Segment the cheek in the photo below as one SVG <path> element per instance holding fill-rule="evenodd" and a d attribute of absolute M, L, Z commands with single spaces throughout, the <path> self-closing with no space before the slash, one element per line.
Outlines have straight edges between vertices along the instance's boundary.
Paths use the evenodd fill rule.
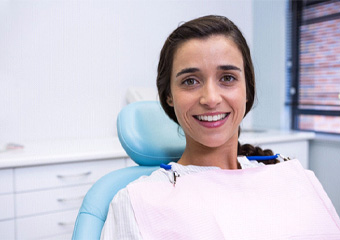
<path fill-rule="evenodd" d="M 244 115 L 246 110 L 246 104 L 247 102 L 246 97 L 246 93 L 245 89 L 242 88 L 237 91 L 236 91 L 231 100 L 234 107 L 235 112 L 237 112 L 237 116 L 238 115 L 243 118 Z"/>
<path fill-rule="evenodd" d="M 185 112 L 185 102 L 183 102 L 180 98 L 176 98 L 174 101 L 174 111 L 176 115 L 178 121 L 180 125 L 182 125 Z"/>
<path fill-rule="evenodd" d="M 174 112 L 175 112 L 178 122 L 182 127 L 185 127 L 186 123 L 190 120 L 187 118 L 190 118 L 190 113 L 194 100 L 194 99 L 193 95 L 189 95 L 184 93 L 180 91 L 176 91 L 173 95 Z"/>
<path fill-rule="evenodd" d="M 240 100 L 240 104 L 242 108 L 242 118 L 244 116 L 246 109 L 247 100 L 246 99 L 246 94 L 244 94 L 242 98 Z"/>
<path fill-rule="evenodd" d="M 180 121 L 179 119 L 181 118 L 180 114 L 181 104 L 182 100 L 181 102 L 180 96 L 178 96 L 177 92 L 172 90 L 172 103 L 174 111 L 178 121 Z"/>
<path fill-rule="evenodd" d="M 238 115 L 242 115 L 243 116 L 245 112 L 246 106 L 246 100 L 244 98 L 240 98 L 241 97 L 237 98 L 234 98 L 233 101 L 232 105 L 234 109 L 234 110 Z"/>

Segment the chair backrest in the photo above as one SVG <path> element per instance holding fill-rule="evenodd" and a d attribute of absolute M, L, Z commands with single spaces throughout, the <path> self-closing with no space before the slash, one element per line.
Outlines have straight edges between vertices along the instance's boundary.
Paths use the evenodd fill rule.
<path fill-rule="evenodd" d="M 119 139 L 123 147 L 129 156 L 138 164 L 142 166 L 159 165 L 162 163 L 168 163 L 171 161 L 178 161 L 184 151 L 186 142 L 181 128 L 167 116 L 161 107 L 159 102 L 155 101 L 142 101 L 127 105 L 119 114 L 117 122 L 117 130 Z"/>
<path fill-rule="evenodd" d="M 128 105 L 122 109 L 118 116 L 117 123 L 117 131 L 121 144 L 131 159 L 135 161 L 139 166 L 125 168 L 114 171 L 106 175 L 97 181 L 91 188 L 85 196 L 77 217 L 72 238 L 73 240 L 90 239 L 100 239 L 102 229 L 107 216 L 109 205 L 115 194 L 129 183 L 144 175 L 149 175 L 158 168 L 161 163 L 167 163 L 171 161 L 177 161 L 183 153 L 185 146 L 185 139 L 183 134 L 175 123 L 167 117 L 161 108 L 159 102 L 153 101 L 137 102 Z"/>

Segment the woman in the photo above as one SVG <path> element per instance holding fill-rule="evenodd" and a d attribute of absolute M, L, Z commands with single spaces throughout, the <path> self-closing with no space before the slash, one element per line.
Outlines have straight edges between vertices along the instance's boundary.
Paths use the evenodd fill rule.
<path fill-rule="evenodd" d="M 245 40 L 236 26 L 226 18 L 214 16 L 208 16 L 187 23 L 181 26 L 170 35 L 162 49 L 158 71 L 157 85 L 162 106 L 171 119 L 180 124 L 186 135 L 187 147 L 179 163 L 186 165 L 190 164 L 197 165 L 218 166 L 222 168 L 233 169 L 237 168 L 237 160 L 238 128 L 243 118 L 250 110 L 254 102 L 255 88 L 254 72 L 249 49 Z M 199 156 L 206 156 L 207 161 L 190 154 L 195 154 Z M 217 118 L 217 121 L 207 121 L 208 117 Z M 204 154 L 213 154 L 214 163 L 211 157 Z M 211 148 L 216 149 L 211 152 Z M 204 149 L 208 151 L 203 153 Z"/>
<path fill-rule="evenodd" d="M 244 108 L 243 118 L 250 111 L 253 105 L 255 96 L 255 79 L 254 70 L 248 45 L 242 34 L 235 24 L 225 17 L 219 16 L 206 16 L 186 23 L 177 28 L 168 38 L 165 43 L 161 52 L 158 68 L 157 85 L 161 103 L 164 110 L 171 119 L 177 123 L 179 123 L 177 119 L 172 101 L 171 86 L 176 87 L 171 80 L 172 75 L 175 70 L 173 67 L 174 63 L 174 55 L 178 48 L 185 42 L 191 39 L 199 39 L 204 40 L 211 36 L 223 36 L 228 39 L 228 42 L 232 44 L 241 59 L 242 63 L 239 64 L 243 71 L 241 72 L 237 69 L 229 69 L 230 72 L 226 71 L 225 79 L 231 82 L 230 80 L 240 80 L 243 86 L 245 83 L 245 92 L 241 91 L 245 95 L 239 104 L 243 104 Z M 241 146 L 239 143 L 237 148 L 233 147 L 232 148 L 234 152 L 236 148 L 239 155 L 245 155 L 249 156 L 254 155 L 271 155 L 274 153 L 270 150 L 261 151 L 263 149 L 256 147 L 256 148 L 248 144 Z M 239 130 L 239 126 L 241 119 L 238 119 L 234 126 L 233 130 Z M 234 79 L 233 74 L 239 73 L 241 79 Z M 266 164 L 276 163 L 278 161 L 265 161 Z M 191 81 L 198 83 L 193 77 Z M 202 45 L 205 45 L 204 41 L 202 41 Z M 214 53 L 211 57 L 215 58 Z M 235 151 L 232 155 L 236 156 Z M 203 59 L 197 58 L 198 61 Z M 225 90 L 223 94 L 227 94 Z M 232 157 L 235 161 L 236 157 Z M 233 66 L 226 66 L 227 68 Z"/>
<path fill-rule="evenodd" d="M 171 172 L 164 169 L 157 170 L 150 177 L 143 177 L 129 185 L 134 186 L 138 183 L 175 181 L 176 176 L 181 178 L 218 169 L 225 169 L 232 170 L 257 167 L 264 164 L 255 161 L 253 162 L 245 161 L 237 155 L 272 155 L 270 150 L 263 151 L 250 145 L 241 146 L 238 141 L 240 123 L 253 106 L 255 94 L 255 82 L 253 66 L 248 46 L 240 30 L 227 18 L 220 16 L 205 16 L 185 23 L 177 28 L 167 39 L 161 51 L 158 68 L 157 85 L 161 104 L 164 110 L 171 119 L 180 125 L 185 134 L 187 144 L 184 152 L 178 163 L 171 163 Z M 119 191 L 112 201 L 102 235 L 102 239 L 143 239 L 140 228 L 141 223 L 136 220 L 136 209 L 133 203 L 135 196 L 133 188 L 129 187 Z M 195 233 L 190 231 L 188 227 L 189 236 L 172 236 L 167 239 L 194 239 Z M 210 234 L 220 234 L 218 230 L 204 233 L 212 239 L 223 239 L 221 234 L 214 237 Z M 208 211 L 202 225 L 206 226 L 215 220 L 207 221 L 211 215 Z M 173 222 L 179 220 L 168 217 Z M 162 215 L 159 219 L 168 218 Z M 210 230 L 219 225 L 215 224 Z M 193 200 L 191 205 L 196 205 Z M 199 214 L 197 218 L 203 218 Z M 190 214 L 195 215 L 196 211 Z M 185 220 L 182 225 L 186 224 Z"/>

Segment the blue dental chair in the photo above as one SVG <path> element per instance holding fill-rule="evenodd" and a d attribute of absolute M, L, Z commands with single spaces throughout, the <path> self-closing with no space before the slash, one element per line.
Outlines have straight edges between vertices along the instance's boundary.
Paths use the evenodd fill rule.
<path fill-rule="evenodd" d="M 120 142 L 124 149 L 131 159 L 135 161 L 139 166 L 130 167 L 114 171 L 106 175 L 97 181 L 86 194 L 76 220 L 72 238 L 74 240 L 85 240 L 100 239 L 102 229 L 107 216 L 109 205 L 115 194 L 129 183 L 144 175 L 149 175 L 159 167 L 162 162 L 166 164 L 172 161 L 177 161 L 181 156 L 185 147 L 185 139 L 184 134 L 180 132 L 178 125 L 168 118 L 158 102 L 154 101 L 146 101 L 144 102 L 136 102 L 128 105 L 122 109 L 118 116 L 117 123 L 117 131 Z"/>

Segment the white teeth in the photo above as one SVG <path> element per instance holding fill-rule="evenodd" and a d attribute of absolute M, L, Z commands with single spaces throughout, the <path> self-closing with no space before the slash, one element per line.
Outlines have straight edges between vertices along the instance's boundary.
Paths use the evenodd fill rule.
<path fill-rule="evenodd" d="M 197 116 L 197 119 L 201 121 L 206 121 L 210 122 L 214 121 L 218 121 L 226 117 L 228 115 L 226 114 L 217 114 L 219 115 L 210 116 L 212 115 L 207 116 L 205 115 L 201 115 Z"/>

